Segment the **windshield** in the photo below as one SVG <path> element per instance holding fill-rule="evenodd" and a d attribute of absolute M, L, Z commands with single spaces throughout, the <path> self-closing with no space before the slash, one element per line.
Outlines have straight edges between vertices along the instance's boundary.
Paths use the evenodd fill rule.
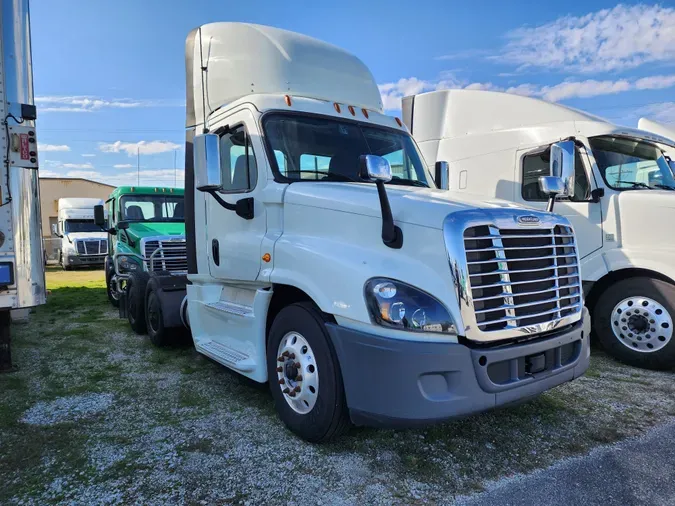
<path fill-rule="evenodd" d="M 159 195 L 130 195 L 124 196 L 120 199 L 121 215 L 121 220 L 132 221 L 171 221 L 180 222 L 184 221 L 184 196 L 166 195 Z"/>
<path fill-rule="evenodd" d="M 101 232 L 101 228 L 94 223 L 94 220 L 80 219 L 70 219 L 65 221 L 64 228 L 66 234 L 70 233 L 91 232 Z"/>
<path fill-rule="evenodd" d="M 325 117 L 307 117 L 296 115 L 275 114 L 266 117 L 264 125 L 267 142 L 274 153 L 278 173 L 291 180 L 330 181 L 348 181 L 361 182 L 358 173 L 360 155 L 371 154 L 381 156 L 389 161 L 392 171 L 393 179 L 387 184 L 395 184 L 430 187 L 434 185 L 411 137 L 406 133 L 383 127 L 366 126 L 360 123 L 336 120 Z"/>
<path fill-rule="evenodd" d="M 604 136 L 589 139 L 594 157 L 604 180 L 610 187 L 620 190 L 646 188 L 675 189 L 675 181 L 673 173 L 661 151 L 654 145 L 630 138 Z"/>

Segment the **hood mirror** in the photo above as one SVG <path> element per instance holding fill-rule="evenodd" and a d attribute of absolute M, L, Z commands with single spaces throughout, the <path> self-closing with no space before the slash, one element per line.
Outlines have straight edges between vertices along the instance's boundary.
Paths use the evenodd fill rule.
<path fill-rule="evenodd" d="M 384 183 L 392 180 L 392 174 L 391 167 L 388 161 L 382 157 L 374 155 L 361 155 L 359 159 L 359 174 L 362 179 L 368 181 L 375 182 L 377 189 L 381 208 L 382 222 L 382 230 L 381 235 L 383 243 L 387 246 L 394 249 L 401 249 L 403 242 L 403 237 L 402 230 L 395 225 L 390 205 Z"/>
<path fill-rule="evenodd" d="M 390 164 L 385 158 L 375 155 L 362 155 L 360 161 L 360 174 L 361 178 L 367 181 L 378 182 L 389 182 L 392 178 L 392 173 Z"/>

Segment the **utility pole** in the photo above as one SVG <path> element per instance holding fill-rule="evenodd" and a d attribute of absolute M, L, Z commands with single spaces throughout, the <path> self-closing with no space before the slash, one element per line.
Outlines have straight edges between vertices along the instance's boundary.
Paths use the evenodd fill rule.
<path fill-rule="evenodd" d="M 177 150 L 174 150 L 174 187 L 177 187 Z"/>
<path fill-rule="evenodd" d="M 140 145 L 137 149 L 137 186 L 140 186 Z"/>

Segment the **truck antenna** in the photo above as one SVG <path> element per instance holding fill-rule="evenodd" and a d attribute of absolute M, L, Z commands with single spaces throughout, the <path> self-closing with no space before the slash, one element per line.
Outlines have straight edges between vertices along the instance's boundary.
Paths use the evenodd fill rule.
<path fill-rule="evenodd" d="M 202 29 L 200 26 L 199 31 L 199 41 L 200 57 L 201 79 L 202 94 L 203 110 L 202 108 L 203 116 L 203 132 L 201 132 L 205 134 L 209 131 L 206 125 L 206 106 L 205 77 L 205 73 L 207 70 L 207 66 L 204 65 L 203 52 Z"/>

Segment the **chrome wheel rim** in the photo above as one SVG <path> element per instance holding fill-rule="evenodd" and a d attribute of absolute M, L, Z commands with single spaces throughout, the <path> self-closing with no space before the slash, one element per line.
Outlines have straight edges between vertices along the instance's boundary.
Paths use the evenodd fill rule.
<path fill-rule="evenodd" d="M 118 301 L 120 297 L 118 283 L 118 279 L 116 274 L 111 277 L 109 285 L 111 287 L 109 288 L 111 296 L 114 300 Z"/>
<path fill-rule="evenodd" d="M 611 322 L 612 331 L 617 339 L 624 345 L 634 351 L 644 353 L 651 353 L 659 351 L 670 342 L 673 332 L 673 320 L 667 309 L 658 302 L 650 298 L 635 296 L 623 300 L 616 305 L 612 313 Z"/>
<path fill-rule="evenodd" d="M 305 338 L 297 332 L 289 332 L 282 338 L 278 348 L 276 372 L 278 385 L 288 405 L 296 412 L 300 414 L 307 414 L 312 410 L 318 397 L 319 382 L 318 369 L 313 351 Z"/>

